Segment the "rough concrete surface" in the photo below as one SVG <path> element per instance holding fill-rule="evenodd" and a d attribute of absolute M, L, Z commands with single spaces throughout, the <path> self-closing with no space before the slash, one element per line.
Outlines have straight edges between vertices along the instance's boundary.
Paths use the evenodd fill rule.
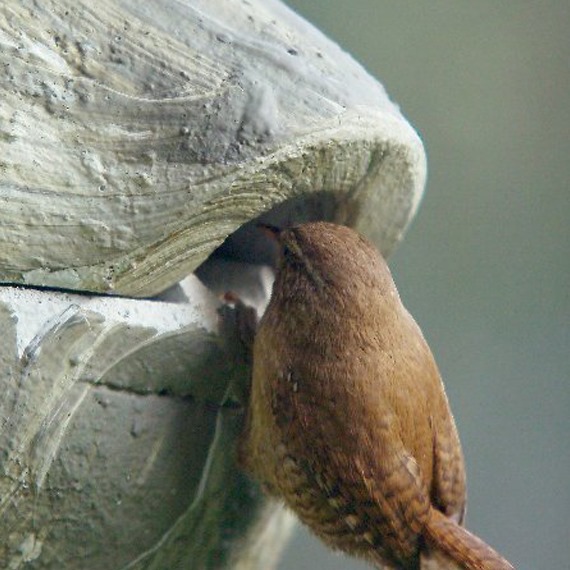
<path fill-rule="evenodd" d="M 316 214 L 358 227 L 388 252 L 400 238 L 419 201 L 425 181 L 425 160 L 421 141 L 377 81 L 336 45 L 277 0 L 215 1 L 58 0 L 5 0 L 0 8 L 0 184 L 0 282 L 140 296 L 156 295 L 195 269 L 226 238 L 246 222 L 281 205 L 279 212 L 268 215 L 276 222 L 289 220 L 287 202 L 321 201 L 320 194 L 327 194 L 335 207 Z"/>
<path fill-rule="evenodd" d="M 191 298 L 183 303 L 96 297 L 12 288 L 0 288 L 0 330 L 4 331 L 0 352 L 0 562 L 2 568 L 119 569 L 213 568 L 236 565 L 244 558 L 251 562 L 264 555 L 263 548 L 247 551 L 248 534 L 256 527 L 252 540 L 258 541 L 266 532 L 278 532 L 281 538 L 270 539 L 271 549 L 287 536 L 288 516 L 263 502 L 257 488 L 235 466 L 235 441 L 243 422 L 239 385 L 248 378 L 247 362 L 236 351 L 236 342 L 223 331 L 232 326 L 229 308 L 223 321 L 217 310 L 220 302 L 195 278 L 189 278 L 182 287 Z"/>

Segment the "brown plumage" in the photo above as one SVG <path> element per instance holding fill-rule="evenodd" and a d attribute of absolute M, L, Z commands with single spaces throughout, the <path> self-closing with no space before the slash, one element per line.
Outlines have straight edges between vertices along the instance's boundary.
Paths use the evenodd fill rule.
<path fill-rule="evenodd" d="M 271 494 L 282 498 L 306 525 L 327 544 L 386 569 L 461 568 L 472 570 L 505 570 L 514 568 L 478 538 L 460 527 L 465 511 L 465 474 L 460 442 L 436 364 L 421 331 L 402 304 L 385 261 L 369 241 L 346 227 L 321 222 L 301 225 L 281 232 L 273 230 L 281 250 L 271 301 L 260 323 L 254 344 L 252 393 L 241 455 L 244 465 Z"/>

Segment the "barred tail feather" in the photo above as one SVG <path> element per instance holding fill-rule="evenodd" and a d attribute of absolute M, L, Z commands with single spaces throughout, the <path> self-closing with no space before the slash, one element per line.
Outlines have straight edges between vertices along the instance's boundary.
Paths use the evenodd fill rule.
<path fill-rule="evenodd" d="M 441 551 L 455 562 L 457 566 L 450 565 L 449 568 L 458 567 L 465 570 L 515 570 L 514 566 L 478 537 L 471 533 L 437 510 L 432 508 L 425 529 L 424 535 L 427 546 L 435 551 Z"/>

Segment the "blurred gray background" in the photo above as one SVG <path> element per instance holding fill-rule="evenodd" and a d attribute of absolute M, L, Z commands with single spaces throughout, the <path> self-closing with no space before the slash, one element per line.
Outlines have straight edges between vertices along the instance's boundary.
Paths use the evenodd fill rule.
<path fill-rule="evenodd" d="M 425 199 L 407 236 L 390 261 L 403 300 L 421 326 L 440 365 L 462 439 L 467 462 L 469 491 L 468 526 L 509 557 L 519 570 L 570 569 L 570 292 L 570 4 L 567 0 L 535 2 L 521 0 L 465 2 L 438 0 L 432 2 L 364 0 L 291 0 L 287 3 L 336 41 L 378 78 L 421 134 L 428 152 L 429 178 Z M 367 566 L 327 551 L 304 530 L 298 530 L 280 566 L 281 570 L 357 570 Z"/>

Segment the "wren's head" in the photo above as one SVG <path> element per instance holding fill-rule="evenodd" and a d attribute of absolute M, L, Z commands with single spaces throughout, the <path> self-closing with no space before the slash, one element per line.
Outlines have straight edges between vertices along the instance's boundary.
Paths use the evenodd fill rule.
<path fill-rule="evenodd" d="M 311 222 L 280 231 L 272 226 L 262 226 L 268 234 L 272 235 L 280 245 L 280 251 L 274 293 L 284 293 L 288 295 L 302 294 L 307 295 L 312 293 L 318 295 L 337 292 L 345 298 L 357 295 L 366 296 L 373 291 L 381 294 L 392 293 L 395 289 L 388 267 L 377 249 L 365 238 L 355 231 L 347 227 L 325 222 Z"/>

